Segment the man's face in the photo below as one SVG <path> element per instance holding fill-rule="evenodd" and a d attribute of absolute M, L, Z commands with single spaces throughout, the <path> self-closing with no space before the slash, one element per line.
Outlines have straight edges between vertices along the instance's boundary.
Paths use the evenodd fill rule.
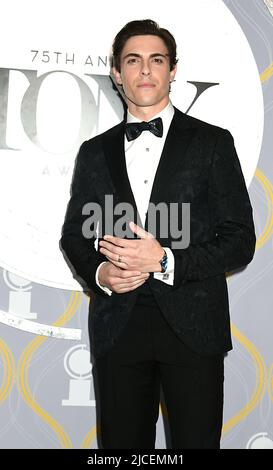
<path fill-rule="evenodd" d="M 169 100 L 169 84 L 175 76 L 176 68 L 170 71 L 170 64 L 167 47 L 160 37 L 152 35 L 143 35 L 141 36 L 133 36 L 126 42 L 121 54 L 121 59 L 120 63 L 121 69 L 119 73 L 116 69 L 113 70 L 117 83 L 123 87 L 129 109 L 151 107 L 158 112 L 166 106 Z"/>

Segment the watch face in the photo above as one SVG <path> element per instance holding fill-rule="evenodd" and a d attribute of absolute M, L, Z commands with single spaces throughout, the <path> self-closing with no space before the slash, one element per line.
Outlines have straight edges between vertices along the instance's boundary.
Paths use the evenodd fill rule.
<path fill-rule="evenodd" d="M 165 272 L 167 268 L 168 260 L 166 252 L 162 259 L 160 263 L 162 268 L 162 272 Z"/>

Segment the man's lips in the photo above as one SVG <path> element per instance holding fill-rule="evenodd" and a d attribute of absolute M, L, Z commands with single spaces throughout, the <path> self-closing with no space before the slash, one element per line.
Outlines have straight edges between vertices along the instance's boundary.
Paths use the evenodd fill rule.
<path fill-rule="evenodd" d="M 151 83 L 142 83 L 138 85 L 137 86 L 137 87 L 144 88 L 150 88 L 155 87 L 155 85 Z"/>

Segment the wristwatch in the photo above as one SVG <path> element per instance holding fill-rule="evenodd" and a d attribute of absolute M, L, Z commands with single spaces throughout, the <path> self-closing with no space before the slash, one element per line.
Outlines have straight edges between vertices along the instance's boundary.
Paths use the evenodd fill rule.
<path fill-rule="evenodd" d="M 164 273 L 166 272 L 168 264 L 168 259 L 166 251 L 164 249 L 164 254 L 162 258 L 159 262 L 161 266 L 161 272 Z"/>

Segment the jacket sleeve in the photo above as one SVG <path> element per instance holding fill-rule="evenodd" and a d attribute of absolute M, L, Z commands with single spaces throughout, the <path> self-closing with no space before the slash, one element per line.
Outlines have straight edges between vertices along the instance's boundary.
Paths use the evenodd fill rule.
<path fill-rule="evenodd" d="M 84 289 L 92 290 L 100 295 L 108 297 L 104 291 L 97 286 L 95 277 L 97 268 L 101 262 L 108 260 L 99 252 L 95 248 L 95 244 L 96 236 L 88 239 L 83 235 L 82 230 L 83 223 L 86 218 L 82 213 L 83 206 L 88 202 L 97 202 L 94 186 L 88 177 L 89 172 L 87 170 L 87 161 L 91 156 L 87 151 L 87 142 L 84 142 L 81 147 L 77 156 L 71 186 L 71 196 L 68 204 L 62 231 L 60 242 L 61 249 L 68 264 L 75 278 L 83 285 Z"/>
<path fill-rule="evenodd" d="M 191 244 L 185 249 L 174 249 L 175 265 L 175 271 L 174 288 L 189 280 L 200 280 L 236 269 L 249 264 L 254 255 L 256 239 L 251 204 L 232 135 L 226 130 L 221 130 L 215 146 L 210 169 L 208 195 L 210 217 L 213 235 L 210 240 L 201 243 Z"/>

